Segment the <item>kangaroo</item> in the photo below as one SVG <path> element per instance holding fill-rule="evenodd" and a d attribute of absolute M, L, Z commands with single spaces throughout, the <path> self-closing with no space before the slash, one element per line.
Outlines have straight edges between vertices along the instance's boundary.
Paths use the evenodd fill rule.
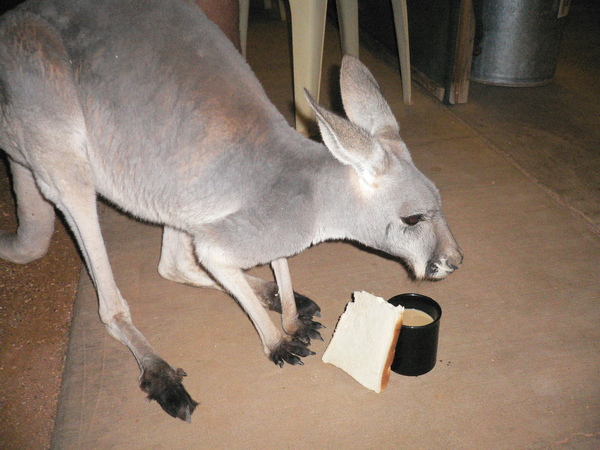
<path fill-rule="evenodd" d="M 321 131 L 323 144 L 304 137 L 292 129 L 270 101 L 243 57 L 193 2 L 185 0 L 30 0 L 3 16 L 0 25 L 0 147 L 9 155 L 19 223 L 16 233 L 0 232 L 0 258 L 23 264 L 45 255 L 53 229 L 55 207 L 63 214 L 76 239 L 97 292 L 100 317 L 110 334 L 130 348 L 140 368 L 140 387 L 171 416 L 189 421 L 197 404 L 181 384 L 184 371 L 165 362 L 133 324 L 128 306 L 116 286 L 98 222 L 96 200 L 98 194 L 138 218 L 164 226 L 159 273 L 168 280 L 224 290 L 236 299 L 254 324 L 269 359 L 278 365 L 302 363 L 312 339 L 320 339 L 317 303 L 293 291 L 286 258 L 324 240 L 352 240 L 405 260 L 417 279 L 441 280 L 459 267 L 463 256 L 442 214 L 439 191 L 415 166 L 399 133 L 398 125 L 373 76 L 359 60 L 344 56 L 341 69 L 341 91 L 347 119 L 321 108 L 307 93 Z M 247 268 L 271 263 L 275 283 L 246 275 Z M 272 323 L 266 308 L 282 313 L 282 328 Z"/>

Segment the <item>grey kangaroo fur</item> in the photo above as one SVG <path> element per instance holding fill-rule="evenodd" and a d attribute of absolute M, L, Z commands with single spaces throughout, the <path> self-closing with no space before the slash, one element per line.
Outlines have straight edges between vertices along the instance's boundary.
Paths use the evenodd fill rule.
<path fill-rule="evenodd" d="M 414 165 L 399 132 L 399 128 L 372 75 L 358 60 L 345 56 L 341 70 L 341 91 L 348 120 L 325 110 L 310 98 L 325 145 L 308 139 L 293 130 L 268 99 L 254 74 L 235 48 L 191 0 L 31 0 L 3 16 L 0 23 L 0 146 L 9 156 L 18 208 L 19 227 L 16 233 L 0 232 L 0 257 L 21 264 L 43 257 L 49 245 L 56 206 L 64 215 L 77 240 L 99 297 L 99 314 L 109 333 L 130 348 L 140 367 L 140 387 L 170 415 L 189 421 L 196 404 L 182 385 L 183 370 L 168 365 L 132 323 L 128 306 L 115 283 L 97 219 L 96 200 L 97 193 L 140 219 L 165 226 L 159 273 L 170 280 L 221 289 L 235 297 L 253 322 L 268 357 L 277 364 L 300 364 L 312 339 L 318 339 L 321 325 L 311 319 L 320 312 L 315 302 L 293 292 L 286 258 L 320 242 L 333 239 L 349 239 L 405 260 L 417 279 L 441 279 L 457 269 L 463 257 L 442 213 L 438 190 Z M 276 284 L 248 276 L 243 270 L 271 262 Z M 282 330 L 270 320 L 265 307 L 282 313 Z"/>

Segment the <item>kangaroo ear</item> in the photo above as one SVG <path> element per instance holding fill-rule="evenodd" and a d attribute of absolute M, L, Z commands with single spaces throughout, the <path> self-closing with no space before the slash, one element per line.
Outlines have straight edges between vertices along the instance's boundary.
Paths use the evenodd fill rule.
<path fill-rule="evenodd" d="M 361 128 L 319 106 L 305 89 L 305 94 L 316 116 L 323 141 L 335 158 L 344 164 L 352 166 L 362 180 L 370 186 L 375 187 L 379 176 L 384 173 L 387 166 L 388 157 L 378 140 Z"/>
<path fill-rule="evenodd" d="M 345 55 L 342 62 L 340 82 L 343 105 L 346 113 L 351 122 L 364 129 L 374 136 L 385 137 L 393 139 L 399 138 L 399 126 L 388 104 L 382 96 L 377 82 L 366 66 L 353 56 Z"/>

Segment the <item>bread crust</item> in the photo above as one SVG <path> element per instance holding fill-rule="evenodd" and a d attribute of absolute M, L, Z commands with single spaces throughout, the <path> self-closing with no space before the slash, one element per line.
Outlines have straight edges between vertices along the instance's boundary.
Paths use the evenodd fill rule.
<path fill-rule="evenodd" d="M 386 389 L 388 384 L 391 373 L 391 366 L 394 360 L 397 342 L 398 341 L 403 321 L 403 314 L 401 314 L 397 322 L 393 337 L 384 369 L 381 382 L 381 390 Z"/>

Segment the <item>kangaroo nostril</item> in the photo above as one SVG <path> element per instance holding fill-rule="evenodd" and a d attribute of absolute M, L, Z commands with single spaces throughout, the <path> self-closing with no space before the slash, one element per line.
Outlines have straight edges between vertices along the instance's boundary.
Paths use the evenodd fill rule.
<path fill-rule="evenodd" d="M 462 263 L 463 261 L 464 256 L 462 250 L 459 248 L 457 252 L 454 256 L 454 257 L 449 258 L 448 265 L 448 266 L 454 270 L 457 270 Z"/>

